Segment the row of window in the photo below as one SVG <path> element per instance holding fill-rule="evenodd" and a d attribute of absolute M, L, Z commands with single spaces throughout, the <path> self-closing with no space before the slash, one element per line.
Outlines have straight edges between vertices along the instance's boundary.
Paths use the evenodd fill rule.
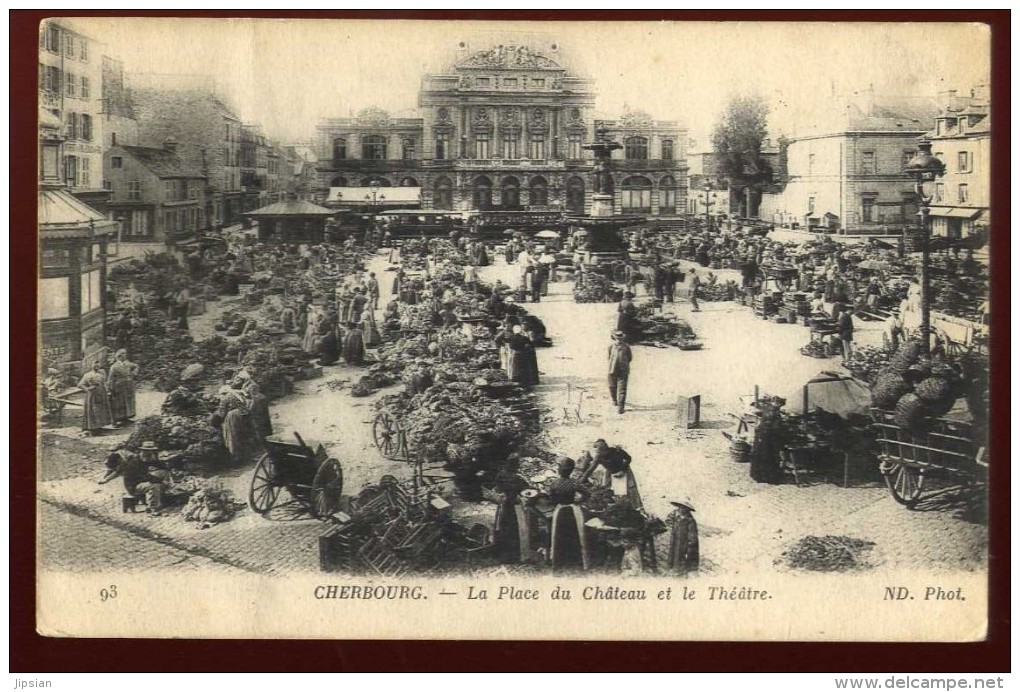
<path fill-rule="evenodd" d="M 368 160 L 385 160 L 389 159 L 387 137 L 371 135 L 361 138 L 361 158 Z M 649 138 L 635 136 L 626 139 L 624 156 L 628 159 L 640 160 L 649 159 Z M 488 159 L 496 153 L 492 146 L 491 134 L 481 133 L 474 136 L 470 158 Z M 527 152 L 529 159 L 543 159 L 547 157 L 547 137 L 541 133 L 529 136 Z M 507 133 L 502 136 L 499 156 L 506 159 L 519 159 L 519 139 L 517 135 Z M 435 158 L 441 160 L 453 158 L 453 152 L 450 146 L 451 137 L 447 132 L 436 135 Z M 567 159 L 579 159 L 583 158 L 582 135 L 569 135 L 567 142 Z M 333 140 L 333 160 L 338 161 L 348 159 L 347 139 L 340 137 Z M 415 139 L 407 138 L 401 141 L 401 158 L 405 160 L 415 159 L 416 154 Z M 674 160 L 673 140 L 663 140 L 661 158 L 665 160 Z"/>
<path fill-rule="evenodd" d="M 58 95 L 62 93 L 68 98 L 91 99 L 91 83 L 89 77 L 85 75 L 75 75 L 69 72 L 62 71 L 59 67 L 47 65 L 40 63 L 39 80 L 40 89 L 45 92 Z"/>
<path fill-rule="evenodd" d="M 198 180 L 172 179 L 168 179 L 164 181 L 164 195 L 165 201 L 172 202 L 200 198 L 202 193 L 202 182 Z"/>
<path fill-rule="evenodd" d="M 70 140 L 92 141 L 94 135 L 92 115 L 86 114 L 80 114 L 73 112 L 69 112 L 66 117 L 65 130 L 66 137 Z"/>
<path fill-rule="evenodd" d="M 123 192 L 123 199 L 130 201 L 134 201 L 141 200 L 141 183 L 138 181 L 129 181 L 125 183 L 125 187 L 123 191 L 117 190 L 113 181 L 108 180 L 104 180 L 103 185 L 104 189 L 111 191 L 116 199 L 122 198 L 118 193 Z M 115 160 L 120 157 L 114 157 Z"/>
<path fill-rule="evenodd" d="M 59 54 L 63 53 L 65 58 L 77 59 L 83 62 L 89 62 L 89 40 L 83 37 L 79 37 L 62 30 L 58 26 L 50 25 L 40 34 L 40 47 L 52 53 Z"/>
<path fill-rule="evenodd" d="M 621 206 L 623 211 L 631 213 L 651 213 L 654 191 L 651 180 L 643 176 L 631 176 L 621 182 Z M 472 181 L 470 191 L 473 209 L 490 209 L 493 202 L 493 183 L 487 176 L 479 176 Z M 658 192 L 659 214 L 676 214 L 676 181 L 670 175 L 660 181 Z M 442 175 L 434 184 L 433 207 L 437 209 L 453 209 L 453 180 Z M 505 208 L 516 208 L 520 206 L 520 184 L 516 177 L 510 176 L 502 180 L 499 190 L 500 205 Z M 566 208 L 571 211 L 582 212 L 584 207 L 584 180 L 575 176 L 566 181 Z M 549 204 L 548 183 L 542 176 L 537 176 L 528 181 L 529 205 L 534 206 L 545 206 Z"/>
<path fill-rule="evenodd" d="M 519 80 L 517 77 L 492 78 L 488 77 L 475 77 L 473 83 L 476 88 L 482 89 L 489 88 L 493 86 L 500 86 L 507 89 L 514 89 L 520 86 L 542 89 L 546 86 L 546 78 L 530 78 L 524 77 Z"/>
<path fill-rule="evenodd" d="M 973 172 L 973 153 L 968 151 L 957 152 L 956 169 L 956 173 L 968 173 Z M 943 152 L 937 152 L 933 155 L 948 166 L 945 156 Z"/>
<path fill-rule="evenodd" d="M 195 207 L 190 207 L 183 209 L 166 210 L 164 213 L 164 232 L 169 233 L 183 231 L 190 231 L 197 230 L 200 226 L 203 219 L 203 211 Z"/>
<path fill-rule="evenodd" d="M 64 181 L 73 187 L 86 188 L 91 187 L 91 160 L 87 157 L 83 157 L 68 155 L 64 157 Z"/>
<path fill-rule="evenodd" d="M 965 204 L 969 202 L 969 188 L 968 184 L 958 184 L 955 203 L 960 204 Z M 935 187 L 934 202 L 950 202 L 946 189 L 945 183 L 937 183 Z"/>

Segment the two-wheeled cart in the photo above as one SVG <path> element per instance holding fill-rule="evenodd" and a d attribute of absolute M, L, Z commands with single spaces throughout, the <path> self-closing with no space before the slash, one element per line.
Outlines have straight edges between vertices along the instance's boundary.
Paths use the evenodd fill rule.
<path fill-rule="evenodd" d="M 928 477 L 944 476 L 954 478 L 968 484 L 987 482 L 987 449 L 977 443 L 970 424 L 945 418 L 930 420 L 924 430 L 911 430 L 895 425 L 889 412 L 875 410 L 873 428 L 878 446 L 879 469 L 893 498 L 910 509 L 921 500 Z"/>
<path fill-rule="evenodd" d="M 249 504 L 254 511 L 264 515 L 276 504 L 283 488 L 313 516 L 324 520 L 334 515 L 340 508 L 340 500 L 343 487 L 343 471 L 340 462 L 334 458 L 330 458 L 321 443 L 314 451 L 295 431 L 296 442 L 287 441 L 276 435 L 265 438 L 266 453 L 260 458 L 253 475 L 249 493 Z"/>

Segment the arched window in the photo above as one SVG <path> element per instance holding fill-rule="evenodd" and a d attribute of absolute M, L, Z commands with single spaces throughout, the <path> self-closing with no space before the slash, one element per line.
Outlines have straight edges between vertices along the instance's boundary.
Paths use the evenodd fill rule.
<path fill-rule="evenodd" d="M 472 198 L 473 208 L 479 210 L 487 210 L 491 208 L 492 202 L 492 182 L 487 176 L 480 176 L 475 178 L 472 184 Z"/>
<path fill-rule="evenodd" d="M 673 140 L 669 139 L 664 139 L 662 142 L 662 152 L 661 159 L 666 160 L 672 161 L 674 157 L 674 145 Z"/>
<path fill-rule="evenodd" d="M 386 137 L 379 135 L 369 135 L 362 138 L 362 159 L 375 160 L 383 160 L 387 159 L 387 141 Z"/>
<path fill-rule="evenodd" d="M 671 176 L 664 176 L 659 183 L 659 215 L 672 215 L 676 213 L 676 184 L 675 179 Z"/>
<path fill-rule="evenodd" d="M 568 212 L 579 214 L 584 214 L 584 209 L 585 196 L 584 187 L 584 181 L 580 177 L 574 176 L 567 180 L 566 187 L 566 208 Z"/>
<path fill-rule="evenodd" d="M 330 187 L 347 187 L 348 183 L 346 179 L 342 176 L 337 176 L 332 179 L 330 183 Z"/>
<path fill-rule="evenodd" d="M 512 210 L 520 208 L 520 182 L 516 177 L 510 176 L 503 179 L 501 183 L 501 194 L 502 208 Z"/>
<path fill-rule="evenodd" d="M 419 183 L 415 178 L 410 176 L 406 176 L 400 180 L 399 186 L 404 187 L 419 187 Z"/>
<path fill-rule="evenodd" d="M 391 183 L 388 179 L 380 177 L 366 177 L 361 179 L 360 184 L 363 187 L 369 187 L 373 186 L 380 187 L 390 187 Z"/>
<path fill-rule="evenodd" d="M 338 161 L 343 160 L 347 158 L 347 144 L 346 139 L 342 137 L 338 137 L 333 140 L 333 160 Z"/>
<path fill-rule="evenodd" d="M 625 155 L 626 159 L 648 159 L 648 139 L 640 136 L 632 136 L 625 139 Z"/>
<path fill-rule="evenodd" d="M 453 185 L 451 179 L 445 176 L 441 176 L 435 181 L 434 188 L 434 194 L 433 205 L 434 209 L 449 210 L 453 209 Z"/>
<path fill-rule="evenodd" d="M 529 183 L 529 198 L 531 206 L 548 206 L 548 184 L 545 178 L 541 176 L 534 176 Z"/>
<path fill-rule="evenodd" d="M 651 213 L 652 182 L 644 176 L 632 176 L 623 180 L 621 185 L 622 197 L 622 210 L 626 213 Z"/>

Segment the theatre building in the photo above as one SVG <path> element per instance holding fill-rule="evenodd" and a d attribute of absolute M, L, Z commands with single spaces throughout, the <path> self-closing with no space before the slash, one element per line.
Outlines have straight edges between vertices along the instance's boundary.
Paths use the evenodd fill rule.
<path fill-rule="evenodd" d="M 462 44 L 454 63 L 442 73 L 422 77 L 417 117 L 394 118 L 376 108 L 363 109 L 356 117 L 323 119 L 317 128 L 319 187 L 316 197 L 322 200 L 363 200 L 363 191 L 345 193 L 343 188 L 375 188 L 368 202 L 377 207 L 413 206 L 426 209 L 473 210 L 562 210 L 574 213 L 590 212 L 593 158 L 582 146 L 592 141 L 597 127 L 623 146 L 614 155 L 613 183 L 617 213 L 636 213 L 660 217 L 682 215 L 687 201 L 686 128 L 674 121 L 657 121 L 641 111 L 630 111 L 613 120 L 596 117 L 594 84 L 567 71 L 556 45 L 500 45 L 479 51 Z"/>

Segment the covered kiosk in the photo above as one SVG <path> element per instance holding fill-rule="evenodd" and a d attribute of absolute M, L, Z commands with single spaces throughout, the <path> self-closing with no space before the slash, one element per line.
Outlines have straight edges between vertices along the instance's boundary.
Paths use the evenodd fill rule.
<path fill-rule="evenodd" d="M 250 211 L 246 215 L 258 221 L 258 238 L 259 242 L 280 243 L 324 243 L 326 221 L 334 215 L 334 211 L 307 201 L 293 199 L 283 201 Z"/>
<path fill-rule="evenodd" d="M 38 195 L 38 232 L 40 251 L 39 311 L 42 366 L 48 368 L 61 364 L 85 361 L 85 367 L 91 367 L 91 361 L 102 356 L 105 350 L 107 242 L 115 237 L 119 225 L 67 192 L 62 174 L 60 120 L 47 109 L 40 112 L 40 183 Z"/>

